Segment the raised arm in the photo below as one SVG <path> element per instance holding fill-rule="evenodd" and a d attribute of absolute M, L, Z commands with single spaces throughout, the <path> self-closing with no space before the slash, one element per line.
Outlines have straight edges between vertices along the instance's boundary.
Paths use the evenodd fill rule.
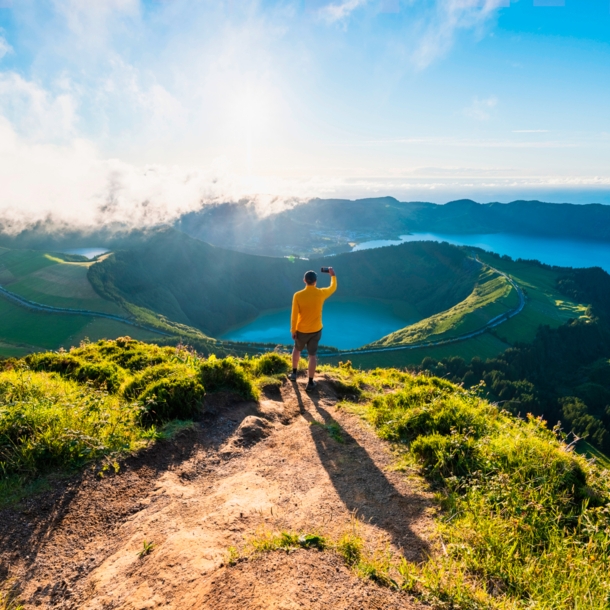
<path fill-rule="evenodd" d="M 325 299 L 332 295 L 336 291 L 337 287 L 337 280 L 336 275 L 333 268 L 329 266 L 329 273 L 331 276 L 331 283 L 329 287 L 320 289 L 320 291 L 324 293 L 324 297 Z"/>

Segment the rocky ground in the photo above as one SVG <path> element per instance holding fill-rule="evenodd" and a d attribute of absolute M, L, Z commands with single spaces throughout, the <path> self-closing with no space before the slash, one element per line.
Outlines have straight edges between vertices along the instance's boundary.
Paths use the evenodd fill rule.
<path fill-rule="evenodd" d="M 161 441 L 121 463 L 120 472 L 101 478 L 90 471 L 53 485 L 53 490 L 0 513 L 0 581 L 12 579 L 26 608 L 54 608 L 99 610 L 159 608 L 246 609 L 378 609 L 418 608 L 421 604 L 407 595 L 359 578 L 335 552 L 314 550 L 276 551 L 227 565 L 229 547 L 242 548 L 251 537 L 274 531 L 317 531 L 336 538 L 359 522 L 358 531 L 371 549 L 389 547 L 415 561 L 426 554 L 432 526 L 430 494 L 416 482 L 391 469 L 390 449 L 356 416 L 336 407 L 337 400 L 330 382 L 322 380 L 317 393 L 309 396 L 301 379 L 298 384 L 285 383 L 281 390 L 258 403 L 245 403 L 225 394 L 210 397 L 202 420 L 170 441 Z M 343 442 L 337 442 L 324 424 L 339 422 Z M 148 556 L 138 557 L 145 540 L 155 544 Z"/>

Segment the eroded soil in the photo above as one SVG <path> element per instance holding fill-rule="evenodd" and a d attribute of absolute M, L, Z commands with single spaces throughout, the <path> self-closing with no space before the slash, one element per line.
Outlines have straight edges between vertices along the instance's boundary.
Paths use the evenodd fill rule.
<path fill-rule="evenodd" d="M 370 548 L 391 547 L 413 561 L 424 557 L 430 536 L 432 505 L 429 494 L 416 483 L 389 468 L 393 459 L 386 446 L 357 417 L 338 408 L 331 383 L 322 380 L 317 393 L 309 396 L 300 379 L 298 384 L 285 383 L 280 393 L 259 403 L 243 403 L 230 396 L 217 395 L 208 400 L 206 414 L 194 428 L 122 462 L 119 474 L 100 478 L 89 472 L 54 486 L 55 490 L 0 513 L 0 580 L 14 579 L 26 608 L 104 609 L 195 608 L 219 610 L 317 608 L 414 608 L 420 605 L 409 596 L 358 578 L 335 553 L 314 550 L 278 551 L 226 566 L 228 547 L 243 547 L 248 538 L 266 531 L 318 531 L 336 538 L 353 526 L 354 514 L 361 523 L 358 530 Z M 343 443 L 335 440 L 324 425 L 334 420 L 340 424 Z M 145 541 L 155 543 L 152 552 L 141 559 L 138 555 Z"/>

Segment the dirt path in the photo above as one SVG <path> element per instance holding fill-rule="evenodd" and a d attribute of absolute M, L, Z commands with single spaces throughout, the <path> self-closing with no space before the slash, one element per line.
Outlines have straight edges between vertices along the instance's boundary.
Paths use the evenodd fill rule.
<path fill-rule="evenodd" d="M 202 423 L 170 442 L 164 442 L 123 463 L 121 473 L 98 481 L 90 472 L 64 485 L 54 493 L 28 502 L 18 511 L 9 509 L 0 514 L 0 579 L 16 578 L 26 607 L 88 609 L 201 608 L 219 610 L 251 608 L 414 608 L 419 605 L 407 596 L 358 579 L 334 553 L 311 550 L 292 553 L 275 552 L 232 566 L 224 566 L 229 546 L 240 546 L 257 531 L 318 530 L 335 537 L 347 530 L 355 513 L 362 522 L 360 533 L 371 547 L 389 544 L 414 561 L 426 552 L 432 512 L 430 497 L 402 474 L 390 471 L 391 456 L 386 447 L 357 417 L 336 408 L 331 384 L 322 382 L 316 396 L 307 396 L 302 385 L 284 384 L 280 395 L 260 403 L 237 403 L 229 397 L 215 396 Z M 344 443 L 337 442 L 323 425 L 335 419 L 340 424 Z M 155 542 L 154 550 L 142 559 L 137 554 L 145 540 Z"/>

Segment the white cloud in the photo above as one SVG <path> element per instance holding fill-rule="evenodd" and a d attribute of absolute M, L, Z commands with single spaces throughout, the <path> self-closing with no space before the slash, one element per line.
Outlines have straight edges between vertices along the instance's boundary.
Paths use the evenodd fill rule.
<path fill-rule="evenodd" d="M 498 100 L 496 96 L 492 96 L 482 99 L 475 97 L 471 105 L 464 109 L 464 113 L 465 115 L 480 121 L 486 121 L 490 119 L 492 110 L 497 106 Z"/>
<path fill-rule="evenodd" d="M 318 12 L 319 16 L 326 22 L 331 23 L 342 21 L 349 17 L 355 10 L 369 3 L 370 0 L 343 0 L 339 2 L 332 2 L 321 8 Z"/>
<path fill-rule="evenodd" d="M 1 59 L 6 55 L 14 51 L 12 48 L 3 36 L 0 35 L 0 59 Z"/>
<path fill-rule="evenodd" d="M 425 16 L 420 21 L 417 47 L 413 55 L 413 60 L 418 67 L 423 69 L 438 58 L 446 54 L 453 44 L 458 30 L 481 30 L 483 26 L 496 16 L 498 9 L 507 5 L 506 0 L 436 0 L 431 11 Z"/>
<path fill-rule="evenodd" d="M 72 95 L 68 92 L 61 92 L 54 96 L 41 86 L 13 72 L 0 73 L 0 115 L 10 120 L 19 133 L 31 139 L 50 141 L 73 137 L 76 117 L 76 103 Z"/>

